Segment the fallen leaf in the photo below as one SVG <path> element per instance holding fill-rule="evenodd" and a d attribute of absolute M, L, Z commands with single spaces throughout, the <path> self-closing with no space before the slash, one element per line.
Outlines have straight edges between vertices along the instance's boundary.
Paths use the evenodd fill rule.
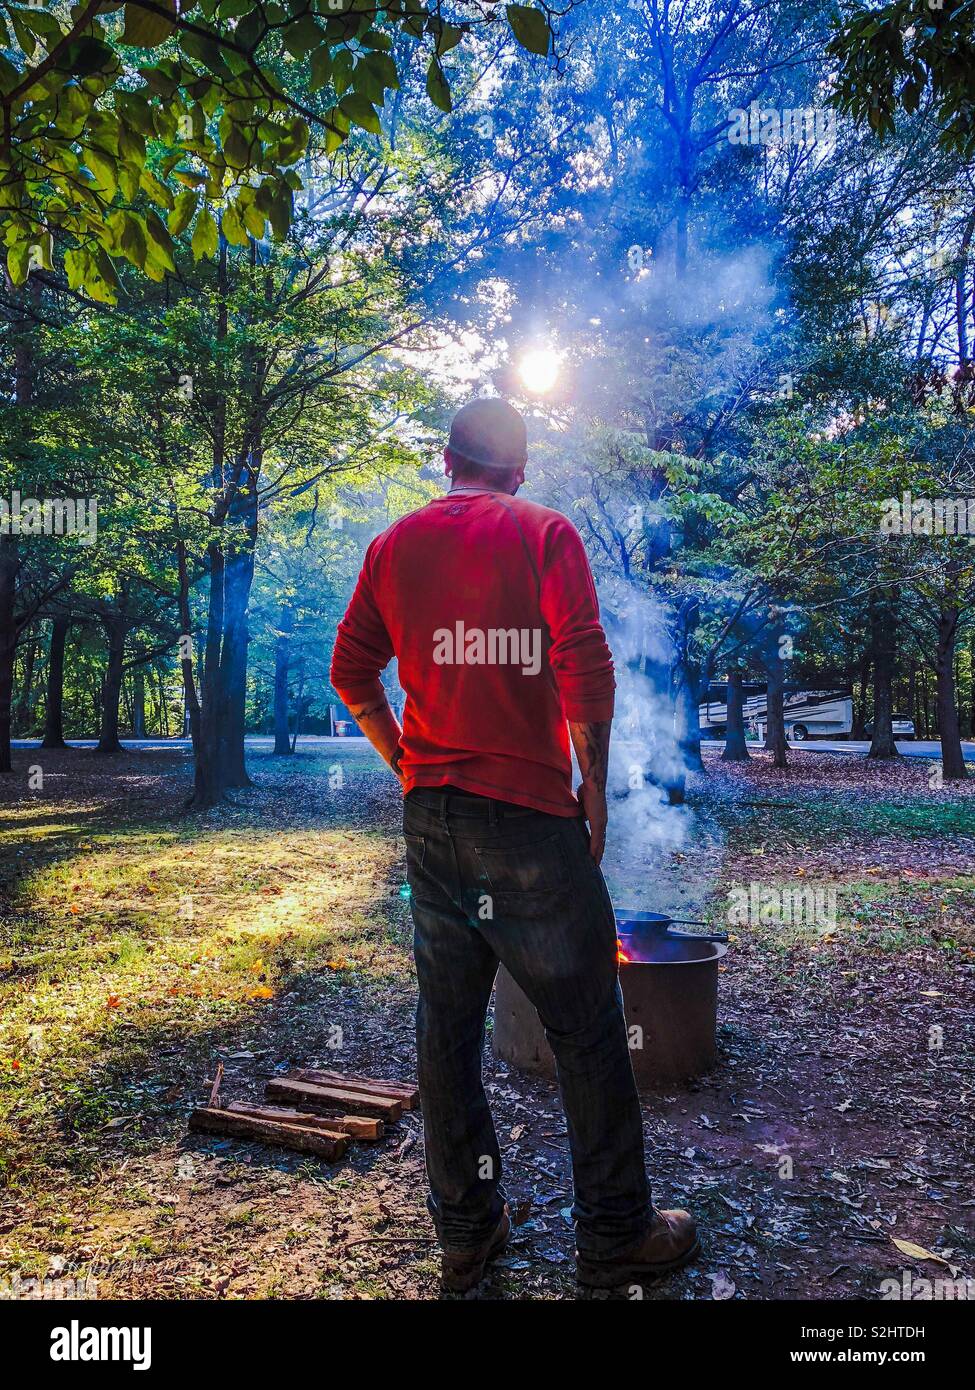
<path fill-rule="evenodd" d="M 891 1237 L 893 1244 L 905 1255 L 912 1259 L 932 1261 L 947 1266 L 948 1262 L 940 1256 L 910 1241 Z"/>

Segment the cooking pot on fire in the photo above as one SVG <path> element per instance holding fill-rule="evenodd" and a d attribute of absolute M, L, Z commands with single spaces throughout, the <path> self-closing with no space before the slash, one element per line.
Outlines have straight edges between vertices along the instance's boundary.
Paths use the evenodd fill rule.
<path fill-rule="evenodd" d="M 644 911 L 617 909 L 615 913 L 618 936 L 637 942 L 658 943 L 665 939 L 691 940 L 702 942 L 728 944 L 728 933 L 686 932 L 680 930 L 680 926 L 707 927 L 706 922 L 690 919 L 676 919 L 664 914 Z"/>
<path fill-rule="evenodd" d="M 727 934 L 685 931 L 681 927 L 707 925 L 652 912 L 616 909 L 620 976 L 633 1068 L 638 1085 L 649 1086 L 692 1078 L 713 1066 L 717 1058 L 716 1035 L 718 963 L 727 951 Z M 516 1067 L 542 1075 L 555 1077 L 555 1061 L 534 1007 L 502 965 L 498 972 L 495 989 L 494 1048 L 496 1055 Z"/>

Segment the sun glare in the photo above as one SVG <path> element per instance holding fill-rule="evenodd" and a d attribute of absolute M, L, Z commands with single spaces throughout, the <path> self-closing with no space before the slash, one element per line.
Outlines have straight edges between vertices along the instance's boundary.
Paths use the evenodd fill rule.
<path fill-rule="evenodd" d="M 539 348 L 528 351 L 520 359 L 518 369 L 521 380 L 526 389 L 534 393 L 543 393 L 552 389 L 558 377 L 562 359 L 560 354 L 549 348 Z"/>

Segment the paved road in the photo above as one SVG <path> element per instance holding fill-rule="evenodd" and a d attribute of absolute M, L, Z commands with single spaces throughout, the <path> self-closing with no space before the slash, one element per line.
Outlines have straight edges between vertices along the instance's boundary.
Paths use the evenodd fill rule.
<path fill-rule="evenodd" d="M 190 739 L 157 737 L 141 739 L 121 738 L 121 744 L 127 750 L 169 750 L 188 749 L 191 745 Z M 360 736 L 343 737 L 300 735 L 298 747 L 319 746 L 343 746 L 351 750 L 356 747 L 366 749 L 370 747 L 367 740 Z M 249 748 L 272 748 L 274 739 L 270 736 L 258 736 L 248 735 L 245 741 Z M 98 739 L 72 739 L 67 740 L 68 746 L 78 748 L 93 748 L 97 746 Z M 39 740 L 14 739 L 11 744 L 15 748 L 40 748 Z"/>
<path fill-rule="evenodd" d="M 812 739 L 800 741 L 789 741 L 789 747 L 797 751 L 825 751 L 849 754 L 865 754 L 870 746 L 869 741 L 831 741 Z M 933 759 L 941 759 L 941 749 L 940 740 L 914 741 L 900 740 L 895 743 L 898 750 L 904 756 Z M 966 761 L 975 761 L 975 742 L 963 740 L 962 747 Z M 702 746 L 724 747 L 724 740 L 702 740 Z"/>
<path fill-rule="evenodd" d="M 789 741 L 789 747 L 796 751 L 825 751 L 851 755 L 866 753 L 870 746 L 868 741 L 823 741 L 817 740 Z M 306 748 L 311 746 L 344 747 L 350 752 L 355 750 L 368 751 L 370 746 L 364 737 L 340 737 L 309 735 L 299 737 L 299 747 Z M 140 740 L 122 739 L 123 747 L 130 750 L 146 750 L 189 749 L 191 740 L 172 738 L 148 738 Z M 898 751 L 908 757 L 941 759 L 940 740 L 922 741 L 897 741 Z M 265 749 L 274 746 L 271 736 L 250 736 L 246 738 L 247 747 Z M 80 748 L 94 748 L 97 743 L 97 739 L 70 739 L 69 746 Z M 975 742 L 967 741 L 961 744 L 966 761 L 975 761 Z M 11 745 L 16 748 L 38 748 L 39 740 L 14 740 Z M 703 739 L 703 747 L 723 748 L 724 740 Z"/>

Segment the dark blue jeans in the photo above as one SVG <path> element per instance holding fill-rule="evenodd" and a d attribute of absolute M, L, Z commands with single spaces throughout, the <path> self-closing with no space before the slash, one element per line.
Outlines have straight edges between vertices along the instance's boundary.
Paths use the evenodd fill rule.
<path fill-rule="evenodd" d="M 537 1008 L 556 1059 L 573 1165 L 577 1248 L 592 1257 L 615 1255 L 641 1238 L 648 1224 L 650 1199 L 644 1163 L 642 1118 L 631 1065 L 619 986 L 615 920 L 605 883 L 588 850 L 588 833 L 582 819 L 559 817 L 471 795 L 417 788 L 404 799 L 404 822 L 419 992 L 417 1019 L 418 1062 L 431 1211 L 442 1245 L 453 1250 L 477 1246 L 493 1231 L 504 1202 L 499 1148 L 480 1072 L 486 1012 L 500 960 Z"/>

